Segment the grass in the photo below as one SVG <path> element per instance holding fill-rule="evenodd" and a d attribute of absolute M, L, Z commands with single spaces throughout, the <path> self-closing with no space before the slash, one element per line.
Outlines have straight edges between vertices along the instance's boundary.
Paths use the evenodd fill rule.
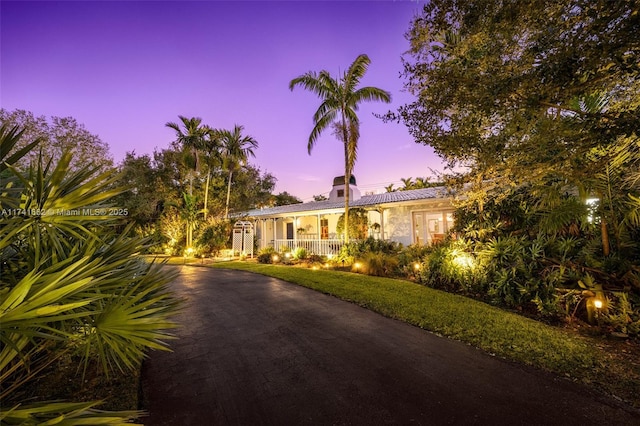
<path fill-rule="evenodd" d="M 261 264 L 250 262 L 221 262 L 208 266 L 249 271 L 278 278 L 352 302 L 388 317 L 400 320 L 432 332 L 468 343 L 503 358 L 550 371 L 583 383 L 627 401 L 640 408 L 640 366 L 611 353 L 601 339 L 579 335 L 575 332 L 552 326 L 461 296 L 440 291 L 402 280 L 369 276 L 340 271 L 320 270 Z"/>

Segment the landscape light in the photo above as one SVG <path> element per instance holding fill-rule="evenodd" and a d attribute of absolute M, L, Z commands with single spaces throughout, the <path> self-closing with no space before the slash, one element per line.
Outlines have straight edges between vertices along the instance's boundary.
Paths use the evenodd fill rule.
<path fill-rule="evenodd" d="M 278 255 L 273 255 L 272 257 L 272 261 L 275 262 L 277 262 L 279 259 Z"/>
<path fill-rule="evenodd" d="M 603 307 L 603 303 L 602 300 L 598 299 L 597 298 L 594 302 L 594 305 L 596 309 L 601 309 Z"/>
<path fill-rule="evenodd" d="M 415 264 L 414 262 L 414 268 L 416 271 L 420 269 L 421 267 L 421 265 L 420 264 L 416 262 Z"/>
<path fill-rule="evenodd" d="M 455 254 L 453 258 L 453 263 L 457 266 L 463 269 L 473 269 L 475 265 L 475 261 L 473 257 L 469 254 L 464 252 L 460 252 Z"/>

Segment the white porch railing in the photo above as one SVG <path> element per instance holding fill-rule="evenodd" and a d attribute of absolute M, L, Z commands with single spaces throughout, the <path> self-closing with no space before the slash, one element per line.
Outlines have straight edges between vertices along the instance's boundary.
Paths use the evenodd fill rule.
<path fill-rule="evenodd" d="M 344 243 L 341 239 L 299 239 L 295 240 L 291 239 L 277 239 L 272 241 L 272 245 L 276 251 L 282 251 L 282 248 L 285 247 L 292 251 L 299 247 L 304 248 L 309 254 L 326 255 L 337 255 Z"/>

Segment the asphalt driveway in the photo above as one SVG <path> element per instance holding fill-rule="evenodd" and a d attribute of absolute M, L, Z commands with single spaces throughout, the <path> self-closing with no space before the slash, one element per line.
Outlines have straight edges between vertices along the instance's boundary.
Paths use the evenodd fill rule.
<path fill-rule="evenodd" d="M 142 389 L 145 408 L 151 415 L 143 420 L 148 425 L 378 425 L 386 424 L 415 425 L 640 425 L 640 414 L 610 399 L 595 394 L 581 386 L 547 373 L 503 361 L 462 343 L 443 338 L 332 297 L 276 279 L 245 272 L 184 266 L 173 285 L 176 292 L 185 299 L 185 309 L 178 319 L 184 326 L 176 332 L 181 339 L 172 342 L 173 353 L 153 352 L 143 366 Z"/>

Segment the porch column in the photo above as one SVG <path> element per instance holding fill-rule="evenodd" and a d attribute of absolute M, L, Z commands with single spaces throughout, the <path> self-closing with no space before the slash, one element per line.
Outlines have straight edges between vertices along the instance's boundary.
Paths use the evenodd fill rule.
<path fill-rule="evenodd" d="M 274 216 L 273 221 L 273 246 L 274 250 L 277 250 L 276 245 L 277 234 L 276 229 L 276 219 Z"/>
<path fill-rule="evenodd" d="M 297 216 L 293 216 L 293 235 L 294 247 L 297 246 L 297 238 L 298 220 Z"/>
<path fill-rule="evenodd" d="M 382 208 L 379 209 L 380 217 L 380 232 L 381 238 L 382 240 L 386 240 L 384 232 L 384 209 Z"/>
<path fill-rule="evenodd" d="M 321 239 L 321 233 L 320 235 L 321 229 L 321 215 L 319 214 L 317 214 L 317 226 L 316 239 L 319 240 Z"/>

